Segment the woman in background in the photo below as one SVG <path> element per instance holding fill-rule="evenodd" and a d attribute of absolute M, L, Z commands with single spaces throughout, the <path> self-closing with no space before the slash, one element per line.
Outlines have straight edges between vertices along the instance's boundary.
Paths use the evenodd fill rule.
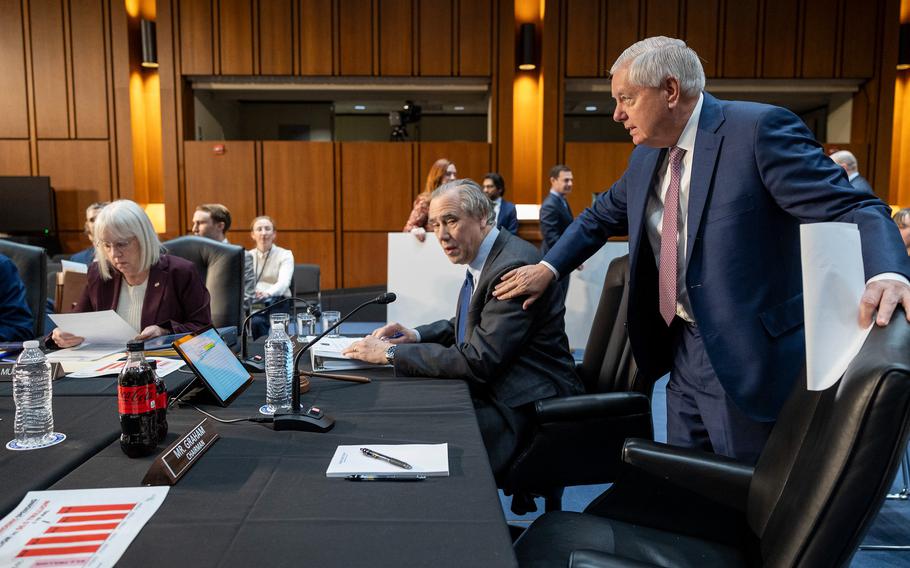
<path fill-rule="evenodd" d="M 94 224 L 93 235 L 96 261 L 89 266 L 86 286 L 73 311 L 78 312 L 113 310 L 138 331 L 137 339 L 145 340 L 167 334 L 193 332 L 211 324 L 210 297 L 195 267 L 191 262 L 164 252 L 148 216 L 134 201 L 118 200 L 107 205 L 99 212 Z M 57 329 L 53 330 L 47 345 L 65 348 L 81 344 L 84 338 Z"/>
<path fill-rule="evenodd" d="M 428 217 L 428 210 L 431 192 L 443 184 L 456 179 L 457 171 L 455 164 L 443 158 L 438 160 L 431 166 L 425 183 L 424 190 L 415 200 L 409 217 L 402 232 L 412 232 L 422 243 L 425 239 L 426 227 Z"/>
<path fill-rule="evenodd" d="M 251 303 L 266 306 L 279 300 L 291 296 L 290 287 L 294 269 L 294 257 L 291 251 L 275 245 L 277 233 L 273 219 L 268 216 L 259 216 L 254 219 L 251 225 L 251 235 L 256 247 L 247 251 L 247 261 L 252 264 L 252 270 L 254 296 Z M 254 338 L 265 334 L 268 329 L 270 311 L 253 317 L 252 330 Z"/>
<path fill-rule="evenodd" d="M 895 222 L 898 226 L 909 256 L 910 254 L 910 208 L 905 208 L 898 211 L 893 218 Z"/>

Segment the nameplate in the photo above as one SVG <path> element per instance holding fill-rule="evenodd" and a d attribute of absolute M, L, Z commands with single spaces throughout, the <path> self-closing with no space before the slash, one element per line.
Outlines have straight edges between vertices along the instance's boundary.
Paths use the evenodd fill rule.
<path fill-rule="evenodd" d="M 13 370 L 16 364 L 12 362 L 5 362 L 0 364 L 0 382 L 11 382 L 13 379 Z M 51 372 L 52 380 L 56 380 L 64 376 L 65 374 L 61 363 L 56 362 L 51 364 Z"/>
<path fill-rule="evenodd" d="M 143 485 L 175 485 L 182 477 L 220 437 L 215 429 L 215 425 L 206 418 L 171 445 L 155 459 L 142 481 Z"/>

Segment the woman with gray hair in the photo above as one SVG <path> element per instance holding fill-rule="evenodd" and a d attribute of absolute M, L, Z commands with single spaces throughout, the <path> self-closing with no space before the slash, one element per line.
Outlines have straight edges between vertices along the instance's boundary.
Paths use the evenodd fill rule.
<path fill-rule="evenodd" d="M 192 332 L 211 324 L 210 297 L 194 265 L 185 259 L 169 255 L 164 252 L 148 216 L 135 202 L 128 200 L 117 200 L 106 206 L 96 217 L 93 235 L 96 262 L 89 267 L 86 286 L 74 312 L 113 310 L 138 331 L 136 339 L 148 339 L 172 333 Z M 49 343 L 63 348 L 80 344 L 84 339 L 56 328 L 51 334 Z"/>

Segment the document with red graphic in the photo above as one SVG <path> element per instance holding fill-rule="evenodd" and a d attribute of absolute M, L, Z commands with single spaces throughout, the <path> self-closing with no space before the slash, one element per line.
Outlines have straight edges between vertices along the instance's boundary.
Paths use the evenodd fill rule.
<path fill-rule="evenodd" d="M 36 491 L 27 493 L 20 504 L 0 522 L 0 566 L 20 568 L 43 566 L 79 566 L 100 568 L 114 566 L 129 545 L 163 502 L 169 490 L 167 486 L 78 490 Z"/>

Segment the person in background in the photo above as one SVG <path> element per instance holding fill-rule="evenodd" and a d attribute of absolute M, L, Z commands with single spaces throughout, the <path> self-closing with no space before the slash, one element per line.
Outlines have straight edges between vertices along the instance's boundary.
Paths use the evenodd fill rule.
<path fill-rule="evenodd" d="M 150 220 L 141 207 L 131 200 L 117 200 L 104 207 L 96 218 L 94 227 L 95 257 L 98 261 L 89 266 L 86 286 L 73 312 L 113 310 L 138 331 L 137 339 L 145 340 L 167 334 L 193 332 L 211 324 L 210 297 L 195 267 L 191 262 L 164 252 Z M 49 347 L 72 347 L 81 344 L 84 339 L 56 328 L 47 341 Z"/>
<path fill-rule="evenodd" d="M 856 189 L 874 194 L 873 189 L 867 180 L 858 173 L 858 163 L 856 157 L 851 152 L 844 150 L 832 153 L 829 157 L 846 171 L 850 184 Z"/>
<path fill-rule="evenodd" d="M 9 342 L 21 341 L 32 339 L 34 319 L 26 301 L 25 287 L 18 273 L 17 266 L 6 256 L 0 253 L 0 341 Z"/>
<path fill-rule="evenodd" d="M 294 269 L 294 257 L 291 251 L 275 245 L 277 234 L 274 222 L 270 216 L 259 216 L 254 219 L 251 225 L 251 237 L 257 246 L 247 251 L 248 260 L 252 267 L 253 286 L 254 294 L 253 301 L 254 307 L 258 304 L 264 307 L 282 298 L 291 297 L 290 286 Z M 253 317 L 252 323 L 253 338 L 264 335 L 268 329 L 270 311 Z M 280 311 L 287 311 L 286 307 Z"/>
<path fill-rule="evenodd" d="M 504 199 L 503 195 L 505 191 L 505 183 L 503 178 L 500 174 L 493 172 L 489 172 L 483 177 L 482 184 L 482 188 L 485 194 L 489 197 L 493 204 L 495 220 L 497 228 L 504 229 L 517 236 L 518 232 L 518 220 L 515 205 L 511 202 Z"/>
<path fill-rule="evenodd" d="M 85 214 L 84 233 L 92 242 L 93 228 L 96 218 L 99 213 L 109 202 L 94 202 L 87 207 Z M 95 246 L 93 245 L 85 249 L 72 255 L 70 259 L 72 261 L 88 265 L 92 263 L 95 258 Z"/>
<path fill-rule="evenodd" d="M 568 194 L 573 191 L 574 178 L 571 170 L 568 166 L 557 164 L 551 168 L 549 173 L 550 189 L 540 208 L 540 228 L 542 236 L 541 254 L 544 254 L 553 247 L 574 219 L 572 211 L 567 199 Z M 566 278 L 557 283 L 562 289 L 562 301 L 564 302 L 567 295 L 570 282 L 570 278 Z M 579 265 L 578 270 L 583 269 L 583 265 Z"/>
<path fill-rule="evenodd" d="M 193 224 L 192 231 L 194 235 L 214 240 L 224 244 L 230 244 L 226 234 L 230 229 L 232 220 L 229 209 L 224 205 L 217 203 L 205 204 L 197 206 L 193 216 Z M 243 276 L 244 288 L 244 302 L 248 305 L 252 302 L 255 294 L 255 276 L 250 258 L 246 256 L 244 260 L 244 272 Z"/>
<path fill-rule="evenodd" d="M 412 210 L 402 232 L 411 232 L 419 241 L 423 242 L 425 237 L 430 196 L 435 189 L 444 184 L 457 178 L 457 170 L 455 164 L 444 158 L 440 158 L 432 165 L 427 176 L 423 192 L 415 199 Z"/>
<path fill-rule="evenodd" d="M 910 254 L 910 208 L 904 208 L 895 213 L 893 218 L 898 227 L 909 256 Z"/>

